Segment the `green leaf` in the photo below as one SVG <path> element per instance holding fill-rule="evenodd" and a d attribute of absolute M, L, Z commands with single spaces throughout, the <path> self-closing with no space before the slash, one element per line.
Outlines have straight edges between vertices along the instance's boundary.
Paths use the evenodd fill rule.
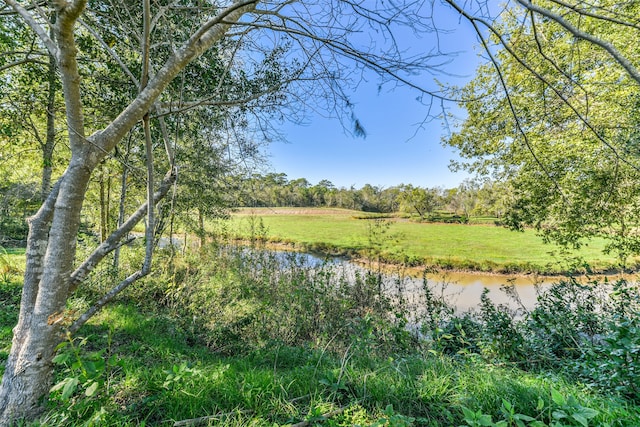
<path fill-rule="evenodd" d="M 573 415 L 572 413 L 572 418 L 578 422 L 581 425 L 585 427 L 588 427 L 588 421 L 585 417 L 578 413 L 574 413 Z"/>
<path fill-rule="evenodd" d="M 464 406 L 462 406 L 462 410 L 465 418 L 467 420 L 471 420 L 475 419 L 475 416 L 476 414 L 468 408 Z"/>
<path fill-rule="evenodd" d="M 63 388 L 62 392 L 62 396 L 61 396 L 63 400 L 67 400 L 72 396 L 76 389 L 79 383 L 79 382 L 78 378 L 74 377 L 66 379 L 66 383 Z"/>
<path fill-rule="evenodd" d="M 60 390 L 66 384 L 67 380 L 67 378 L 64 379 L 53 386 L 50 390 L 50 392 L 55 392 Z"/>
<path fill-rule="evenodd" d="M 558 420 L 560 420 L 568 417 L 568 416 L 565 411 L 559 410 L 554 410 L 552 413 L 552 415 L 553 419 Z"/>
<path fill-rule="evenodd" d="M 92 397 L 96 395 L 98 390 L 99 385 L 98 382 L 94 381 L 85 391 L 85 395 L 88 397 Z"/>
<path fill-rule="evenodd" d="M 70 358 L 70 354 L 68 353 L 60 353 L 62 354 L 57 354 L 53 359 L 53 363 L 58 364 L 62 364 L 66 363 L 69 359 Z"/>
<path fill-rule="evenodd" d="M 69 344 L 67 341 L 64 341 L 62 342 L 56 346 L 55 351 L 57 351 L 65 347 Z"/>
<path fill-rule="evenodd" d="M 483 426 L 493 426 L 493 423 L 491 415 L 485 414 L 483 414 L 479 417 L 478 422 L 479 424 Z"/>
<path fill-rule="evenodd" d="M 96 367 L 94 363 L 90 361 L 86 361 L 84 365 L 88 375 L 90 377 L 94 376 L 96 372 Z"/>
<path fill-rule="evenodd" d="M 552 388 L 551 393 L 552 399 L 555 404 L 559 406 L 565 406 L 567 402 L 563 395 L 561 394 L 556 390 Z"/>
<path fill-rule="evenodd" d="M 529 422 L 534 421 L 535 419 L 535 418 L 522 414 L 515 414 L 514 417 L 515 419 L 524 421 Z"/>
<path fill-rule="evenodd" d="M 596 417 L 599 413 L 600 412 L 596 410 L 591 408 L 585 407 L 581 407 L 579 413 L 586 418 L 589 419 Z"/>

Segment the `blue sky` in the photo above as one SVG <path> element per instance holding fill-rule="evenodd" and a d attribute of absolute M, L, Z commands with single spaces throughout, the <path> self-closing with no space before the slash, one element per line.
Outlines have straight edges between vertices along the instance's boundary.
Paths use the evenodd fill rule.
<path fill-rule="evenodd" d="M 407 88 L 397 88 L 391 92 L 385 88 L 379 93 L 377 80 L 373 76 L 370 81 L 359 85 L 356 91 L 349 94 L 355 106 L 355 114 L 367 132 L 366 139 L 351 136 L 338 120 L 311 114 L 304 125 L 285 124 L 281 129 L 288 142 L 273 142 L 266 151 L 270 154 L 271 171 L 286 173 L 289 179 L 305 178 L 314 184 L 326 178 L 338 187 L 360 187 L 367 183 L 384 187 L 389 187 L 403 183 L 427 187 L 442 186 L 448 188 L 456 186 L 469 175 L 463 172 L 453 173 L 448 168 L 450 160 L 458 158 L 453 150 L 441 145 L 441 137 L 446 134 L 445 125 L 437 119 L 421 126 L 427 114 L 427 108 L 416 100 L 417 92 Z M 459 23 L 453 12 L 443 11 L 443 23 L 454 32 L 448 35 L 440 34 L 441 43 L 448 52 L 460 52 L 445 69 L 465 77 L 436 76 L 439 81 L 459 84 L 471 78 L 479 60 L 474 48 L 476 38 L 466 21 Z M 427 51 L 432 41 L 426 38 L 416 41 L 423 44 Z M 422 76 L 423 81 L 433 85 L 434 76 Z"/>

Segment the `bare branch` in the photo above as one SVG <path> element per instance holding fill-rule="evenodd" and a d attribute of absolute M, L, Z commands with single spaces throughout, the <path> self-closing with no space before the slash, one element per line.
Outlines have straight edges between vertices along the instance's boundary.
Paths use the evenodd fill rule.
<path fill-rule="evenodd" d="M 25 58 L 25 59 L 15 61 L 11 63 L 0 66 L 0 72 L 1 72 L 7 69 L 27 63 L 34 63 L 42 65 L 48 65 L 46 62 L 33 59 L 29 58 Z"/>
<path fill-rule="evenodd" d="M 133 74 L 120 58 L 117 54 L 100 36 L 92 27 L 82 20 L 78 18 L 78 22 L 96 39 L 115 61 L 116 61 L 123 71 L 131 80 L 136 86 L 140 87 L 140 82 Z"/>
<path fill-rule="evenodd" d="M 264 91 L 242 98 L 222 101 L 220 100 L 214 100 L 214 96 L 200 100 L 179 102 L 178 104 L 168 103 L 164 103 L 160 104 L 156 117 L 162 117 L 173 114 L 185 112 L 202 106 L 217 107 L 228 107 L 233 106 L 246 105 L 251 102 L 257 100 L 266 95 L 277 92 L 281 88 L 281 85 L 273 86 Z"/>
<path fill-rule="evenodd" d="M 121 282 L 106 294 L 97 302 L 78 318 L 69 328 L 69 332 L 72 334 L 76 332 L 96 313 L 122 291 L 134 282 L 147 275 L 149 271 L 145 273 L 140 270 L 134 273 Z"/>
<path fill-rule="evenodd" d="M 229 21 L 227 21 L 227 16 L 234 13 L 235 11 L 244 9 L 250 5 L 253 9 L 257 3 L 257 0 L 246 0 L 242 1 L 237 1 L 231 6 L 227 8 L 224 12 L 219 14 L 199 28 L 190 39 L 196 41 L 204 37 L 207 32 L 212 28 L 217 25 L 224 23 L 231 25 L 235 23 L 236 19 L 232 19 Z"/>
<path fill-rule="evenodd" d="M 155 226 L 155 206 L 153 202 L 154 182 L 153 147 L 150 126 L 150 120 L 148 112 L 142 117 L 143 125 L 145 145 L 145 158 L 147 169 L 147 220 L 145 232 L 146 241 L 145 256 L 142 268 L 141 273 L 145 275 L 151 271 L 151 267 L 153 255 L 153 238 Z M 150 0 L 143 0 L 143 23 L 142 46 L 142 73 L 140 81 L 140 91 L 144 90 L 149 80 L 150 60 L 150 27 L 151 21 Z"/>
<path fill-rule="evenodd" d="M 399 71 L 408 72 L 417 67 L 423 68 L 428 59 L 433 59 L 435 55 L 423 56 L 419 58 L 414 58 L 412 62 L 406 61 L 394 63 L 387 58 L 378 55 L 370 54 L 358 50 L 346 43 L 338 40 L 322 37 L 309 31 L 305 31 L 273 23 L 268 24 L 252 23 L 250 25 L 256 28 L 261 28 L 284 33 L 290 36 L 298 36 L 319 42 L 332 51 L 337 52 L 341 55 L 367 67 L 377 73 L 390 78 L 422 93 L 443 100 L 456 102 L 459 100 L 450 98 L 437 91 L 430 90 L 402 76 Z M 446 64 L 450 60 L 444 60 L 443 62 L 432 66 L 436 69 Z"/>
<path fill-rule="evenodd" d="M 116 230 L 96 248 L 93 252 L 71 275 L 71 291 L 75 290 L 79 285 L 87 276 L 107 255 L 118 247 L 120 242 L 142 219 L 146 215 L 148 204 L 145 202 Z M 177 175 L 175 169 L 171 169 L 165 176 L 158 189 L 153 196 L 153 203 L 156 204 L 164 198 L 175 181 Z"/>
<path fill-rule="evenodd" d="M 13 8 L 24 20 L 29 27 L 34 31 L 43 43 L 49 52 L 52 56 L 57 57 L 58 49 L 53 40 L 49 36 L 47 32 L 34 18 L 27 10 L 14 0 L 4 0 L 7 4 Z"/>

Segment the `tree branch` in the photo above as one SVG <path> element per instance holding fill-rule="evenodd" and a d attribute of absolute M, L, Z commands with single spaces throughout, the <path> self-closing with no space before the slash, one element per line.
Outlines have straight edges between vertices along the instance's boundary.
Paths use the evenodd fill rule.
<path fill-rule="evenodd" d="M 141 272 L 146 275 L 151 271 L 151 267 L 153 255 L 153 241 L 155 225 L 155 204 L 153 203 L 154 181 L 153 148 L 150 126 L 150 118 L 148 112 L 143 117 L 143 127 L 145 143 L 145 158 L 147 169 L 147 222 L 145 232 L 145 256 Z M 144 90 L 149 80 L 150 64 L 150 42 L 151 9 L 150 0 L 143 0 L 143 24 L 142 47 L 142 73 L 140 81 L 140 91 Z"/>
<path fill-rule="evenodd" d="M 71 334 L 75 333 L 81 327 L 96 313 L 110 301 L 119 293 L 125 289 L 130 285 L 139 279 L 147 275 L 150 272 L 143 273 L 141 269 L 128 277 L 113 288 L 91 307 L 76 320 L 68 329 Z"/>
<path fill-rule="evenodd" d="M 181 48 L 172 55 L 149 82 L 149 83 L 131 103 L 103 130 L 94 134 L 90 138 L 99 148 L 102 153 L 110 152 L 113 148 L 126 134 L 149 110 L 162 92 L 169 84 L 184 68 L 190 62 L 199 56 L 225 35 L 232 24 L 219 22 L 224 18 L 230 21 L 236 22 L 243 16 L 254 9 L 257 0 L 232 5 L 221 11 L 217 18 L 216 25 L 205 24 L 207 31 L 198 31 L 199 37 L 192 36 Z"/>
<path fill-rule="evenodd" d="M 15 61 L 11 63 L 0 66 L 0 72 L 1 72 L 7 69 L 27 63 L 33 63 L 47 66 L 49 64 L 45 62 L 29 58 L 25 58 L 25 59 Z"/>
<path fill-rule="evenodd" d="M 525 8 L 541 15 L 558 23 L 568 31 L 575 37 L 589 42 L 600 47 L 610 54 L 611 57 L 626 70 L 630 77 L 640 84 L 640 71 L 621 53 L 610 43 L 579 29 L 566 20 L 560 15 L 540 6 L 534 4 L 529 0 L 515 0 Z"/>
<path fill-rule="evenodd" d="M 78 21 L 102 46 L 109 54 L 118 64 L 123 71 L 131 80 L 138 88 L 140 86 L 140 82 L 133 74 L 120 58 L 116 52 L 106 43 L 98 33 L 91 28 L 87 23 L 80 19 Z"/>
<path fill-rule="evenodd" d="M 80 284 L 103 258 L 118 247 L 120 242 L 144 217 L 147 211 L 148 204 L 145 202 L 116 230 L 96 248 L 88 258 L 71 274 L 70 281 L 70 285 L 71 291 L 75 290 Z M 153 198 L 153 203 L 156 204 L 164 198 L 175 181 L 177 175 L 175 169 L 171 169 L 165 176 Z"/>
<path fill-rule="evenodd" d="M 57 58 L 58 50 L 57 46 L 54 42 L 49 36 L 47 32 L 34 18 L 27 10 L 14 0 L 4 0 L 7 4 L 13 8 L 23 19 L 26 23 L 37 35 L 43 43 L 51 55 Z"/>
<path fill-rule="evenodd" d="M 280 89 L 281 85 L 273 86 L 264 91 L 243 98 L 223 101 L 219 100 L 213 100 L 213 96 L 209 98 L 195 101 L 185 101 L 178 104 L 168 103 L 160 103 L 155 117 L 162 117 L 173 114 L 182 113 L 201 106 L 219 107 L 245 105 L 250 102 L 257 100 L 266 95 L 274 93 Z M 172 109 L 175 105 L 176 109 Z"/>
<path fill-rule="evenodd" d="M 341 55 L 367 67 L 380 75 L 387 76 L 398 82 L 429 96 L 447 101 L 456 102 L 460 100 L 450 98 L 436 91 L 430 90 L 400 75 L 399 71 L 409 72 L 413 69 L 420 66 L 424 67 L 424 63 L 429 59 L 435 57 L 435 55 L 426 55 L 419 58 L 414 58 L 411 63 L 398 62 L 394 64 L 388 58 L 377 55 L 367 54 L 358 50 L 346 43 L 317 35 L 305 30 L 296 29 L 282 25 L 278 25 L 274 23 L 264 24 L 252 23 L 247 25 L 257 28 L 261 28 L 284 33 L 290 36 L 297 36 L 306 38 L 321 43 L 332 51 L 337 52 Z M 435 69 L 443 65 L 446 61 L 432 67 Z"/>
<path fill-rule="evenodd" d="M 612 17 L 602 15 L 602 14 L 593 13 L 586 9 L 579 9 L 577 5 L 573 5 L 568 3 L 561 0 L 549 0 L 552 2 L 560 6 L 564 7 L 573 11 L 578 14 L 583 16 L 587 16 L 595 19 L 604 21 L 640 30 L 640 26 L 637 24 Z M 637 16 L 631 19 L 637 19 Z M 608 9 L 607 12 L 612 13 Z"/>
<path fill-rule="evenodd" d="M 481 22 L 488 27 L 491 31 L 495 33 L 493 27 L 487 23 L 470 15 L 452 0 L 445 0 L 471 23 L 475 30 L 498 75 L 501 85 L 506 97 L 509 108 L 514 119 L 518 132 L 522 137 L 526 147 L 532 156 L 535 162 L 542 170 L 547 177 L 553 184 L 565 203 L 569 204 L 568 199 L 560 187 L 557 181 L 552 177 L 547 168 L 540 160 L 532 146 L 526 133 L 522 126 L 519 116 L 512 101 L 508 87 L 504 79 L 501 68 L 497 60 L 494 56 L 489 47 L 486 39 L 480 30 L 476 21 Z M 518 57 L 513 51 L 509 50 L 512 55 L 520 62 Z M 503 44 L 505 43 L 499 34 L 497 34 L 500 38 Z"/>
<path fill-rule="evenodd" d="M 485 51 L 489 54 L 496 69 L 502 78 L 498 63 L 494 60 L 488 47 L 484 42 L 484 38 L 480 31 L 476 26 L 476 22 L 480 22 L 490 31 L 496 36 L 500 43 L 513 58 L 536 78 L 554 92 L 557 96 L 589 130 L 592 134 L 608 148 L 612 151 L 616 158 L 636 170 L 640 171 L 640 166 L 635 165 L 625 158 L 621 156 L 617 149 L 599 132 L 594 127 L 560 91 L 557 87 L 549 82 L 546 78 L 536 71 L 519 56 L 496 28 L 484 19 L 472 16 L 461 8 L 452 0 L 446 0 L 448 4 L 455 8 L 459 13 L 472 23 L 479 37 L 482 39 L 485 46 Z"/>
<path fill-rule="evenodd" d="M 86 4 L 86 0 L 78 0 L 74 3 L 67 3 L 59 2 L 58 20 L 56 24 L 56 32 L 59 51 L 58 61 L 61 72 L 66 110 L 67 126 L 69 130 L 69 139 L 72 151 L 77 153 L 86 143 L 83 111 L 80 88 L 81 78 L 78 70 L 77 57 L 77 49 L 73 32 L 76 21 Z"/>

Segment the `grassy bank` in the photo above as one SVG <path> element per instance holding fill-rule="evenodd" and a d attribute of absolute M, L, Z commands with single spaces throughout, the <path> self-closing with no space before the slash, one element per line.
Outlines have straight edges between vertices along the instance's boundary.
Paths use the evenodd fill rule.
<path fill-rule="evenodd" d="M 490 225 L 472 225 L 419 223 L 398 219 L 386 219 L 384 223 L 363 219 L 362 212 L 333 209 L 264 208 L 256 210 L 243 209 L 233 215 L 232 232 L 245 239 L 258 235 L 274 242 L 286 243 L 305 250 L 342 254 L 379 257 L 387 261 L 454 269 L 510 273 L 515 272 L 558 273 L 584 267 L 585 262 L 593 269 L 599 271 L 618 268 L 617 258 L 603 254 L 604 241 L 594 241 L 580 250 L 567 253 L 554 246 L 545 244 L 532 230 L 517 232 Z"/>
<path fill-rule="evenodd" d="M 574 359 L 556 359 L 558 365 L 531 362 L 551 358 L 519 341 L 497 308 L 486 307 L 484 326 L 468 318 L 449 318 L 443 301 L 426 299 L 430 315 L 422 320 L 423 339 L 404 329 L 402 305 L 389 305 L 373 276 L 357 278 L 355 283 L 348 283 L 331 270 L 311 270 L 293 257 L 285 265 L 269 254 L 243 251 L 213 252 L 158 262 L 159 271 L 147 281 L 129 289 L 62 347 L 56 360 L 56 378 L 48 412 L 41 421 L 46 426 L 102 425 L 111 426 L 145 425 L 304 426 L 460 426 L 493 425 L 566 426 L 640 426 L 640 408 L 630 399 L 591 387 L 567 370 Z M 20 286 L 17 275 L 0 284 L 1 323 L 0 364 L 6 359 L 10 343 L 10 329 L 16 322 Z M 94 277 L 71 302 L 70 311 L 84 311 L 102 284 Z M 555 310 L 548 319 L 571 326 L 569 332 L 582 333 L 582 329 L 573 328 L 573 317 Z M 534 345 L 556 342 L 557 337 L 541 337 Z M 582 319 L 589 314 L 576 308 Z"/>

